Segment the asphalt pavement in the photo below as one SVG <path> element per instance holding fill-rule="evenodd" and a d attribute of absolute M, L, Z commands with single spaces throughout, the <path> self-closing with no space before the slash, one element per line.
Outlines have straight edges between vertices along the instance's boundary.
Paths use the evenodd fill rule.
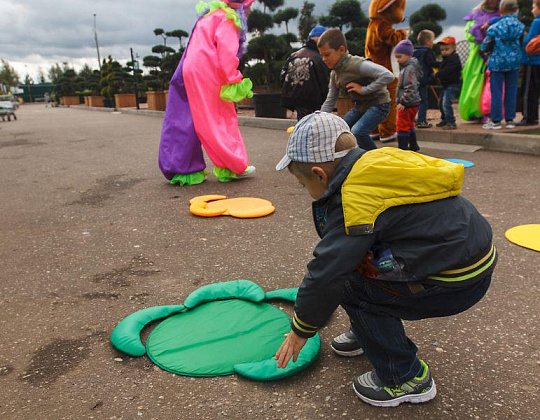
<path fill-rule="evenodd" d="M 415 418 L 460 419 L 537 419 L 540 412 L 540 253 L 513 245 L 504 238 L 504 231 L 519 224 L 540 223 L 540 159 L 536 156 L 480 151 L 473 152 L 422 148 L 424 153 L 443 158 L 459 158 L 473 161 L 477 165 L 466 170 L 464 193 L 491 222 L 500 258 L 489 293 L 477 306 L 458 316 L 404 323 L 409 334 L 419 347 L 419 355 L 431 365 L 439 395 L 430 403 L 387 409 L 371 407 L 358 400 L 351 389 L 351 378 L 372 368 L 365 357 L 343 358 L 334 355 L 327 344 L 348 326 L 345 314 L 340 308 L 320 332 L 323 345 L 317 362 L 295 377 L 271 383 L 255 382 L 235 376 L 200 378 L 177 376 L 157 368 L 145 357 L 133 358 L 116 351 L 109 343 L 109 333 L 123 317 L 146 307 L 181 303 L 190 292 L 208 283 L 240 279 L 253 280 L 267 291 L 298 286 L 317 240 L 312 223 L 309 195 L 288 173 L 275 173 L 274 166 L 284 153 L 287 137 L 285 131 L 242 127 L 251 163 L 258 167 L 255 177 L 221 185 L 211 176 L 203 185 L 179 188 L 168 185 L 156 165 L 162 119 L 116 113 L 86 112 L 78 109 L 48 108 L 40 104 L 21 106 L 17 121 L 0 123 L 0 418 L 5 419 L 246 419 L 390 419 Z M 198 218 L 188 212 L 189 198 L 207 194 L 262 197 L 273 202 L 277 212 L 262 219 Z M 280 305 L 290 314 L 292 306 Z"/>

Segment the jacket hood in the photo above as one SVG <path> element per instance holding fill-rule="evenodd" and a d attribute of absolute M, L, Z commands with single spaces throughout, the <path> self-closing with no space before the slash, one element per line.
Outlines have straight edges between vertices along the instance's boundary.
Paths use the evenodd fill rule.
<path fill-rule="evenodd" d="M 493 29 L 491 32 L 488 28 L 488 35 L 495 34 L 501 41 L 506 42 L 513 42 L 518 40 L 523 33 L 524 29 L 523 25 L 520 23 L 515 15 L 506 15 L 501 18 L 498 25 L 492 27 Z"/>

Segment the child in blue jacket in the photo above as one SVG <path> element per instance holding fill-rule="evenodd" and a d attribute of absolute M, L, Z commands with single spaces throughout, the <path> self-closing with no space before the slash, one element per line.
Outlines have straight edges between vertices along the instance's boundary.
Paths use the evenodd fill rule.
<path fill-rule="evenodd" d="M 525 27 L 517 18 L 516 13 L 519 9 L 517 0 L 502 0 L 500 4 L 501 18 L 488 28 L 486 37 L 481 46 L 481 51 L 489 51 L 492 47 L 492 52 L 489 58 L 487 67 L 491 74 L 491 121 L 485 124 L 482 128 L 496 130 L 501 129 L 503 102 L 503 85 L 504 87 L 504 108 L 506 123 L 506 128 L 515 128 L 514 120 L 516 112 L 517 82 L 522 57 L 521 48 L 521 41 Z"/>

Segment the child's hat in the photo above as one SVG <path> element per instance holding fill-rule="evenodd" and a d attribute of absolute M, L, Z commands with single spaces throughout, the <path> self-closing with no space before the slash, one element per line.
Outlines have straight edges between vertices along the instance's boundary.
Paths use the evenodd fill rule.
<path fill-rule="evenodd" d="M 327 27 L 320 25 L 316 25 L 311 31 L 308 36 L 309 38 L 316 37 L 320 37 L 327 29 Z"/>
<path fill-rule="evenodd" d="M 456 40 L 455 37 L 451 36 L 446 36 L 448 37 L 445 37 L 440 41 L 436 44 L 440 44 L 449 45 L 456 44 Z"/>
<path fill-rule="evenodd" d="M 276 170 L 280 171 L 286 168 L 292 161 L 304 163 L 318 163 L 331 162 L 338 158 L 344 157 L 351 149 L 335 153 L 335 145 L 339 136 L 344 133 L 350 133 L 350 128 L 344 120 L 334 114 L 317 111 L 315 113 L 308 115 L 300 120 L 295 127 L 288 141 L 287 149 L 287 153 L 276 166 Z"/>
<path fill-rule="evenodd" d="M 395 53 L 407 55 L 412 56 L 414 52 L 414 47 L 411 41 L 407 39 L 405 39 L 398 43 L 394 51 Z"/>

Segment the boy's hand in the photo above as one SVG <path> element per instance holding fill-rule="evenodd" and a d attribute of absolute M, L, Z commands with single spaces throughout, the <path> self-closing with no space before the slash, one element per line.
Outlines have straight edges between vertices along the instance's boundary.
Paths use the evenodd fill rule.
<path fill-rule="evenodd" d="M 404 105 L 400 104 L 397 104 L 396 106 L 396 110 L 401 112 L 402 111 L 405 109 Z"/>
<path fill-rule="evenodd" d="M 301 350 L 307 341 L 307 338 L 303 338 L 298 336 L 292 330 L 287 334 L 285 334 L 285 339 L 274 357 L 274 359 L 278 361 L 277 368 L 285 368 L 292 357 L 293 357 L 293 362 L 296 362 L 299 354 Z"/>
<path fill-rule="evenodd" d="M 351 82 L 346 85 L 347 92 L 355 92 L 359 94 L 361 94 L 363 88 L 362 87 L 362 86 L 354 82 Z"/>

